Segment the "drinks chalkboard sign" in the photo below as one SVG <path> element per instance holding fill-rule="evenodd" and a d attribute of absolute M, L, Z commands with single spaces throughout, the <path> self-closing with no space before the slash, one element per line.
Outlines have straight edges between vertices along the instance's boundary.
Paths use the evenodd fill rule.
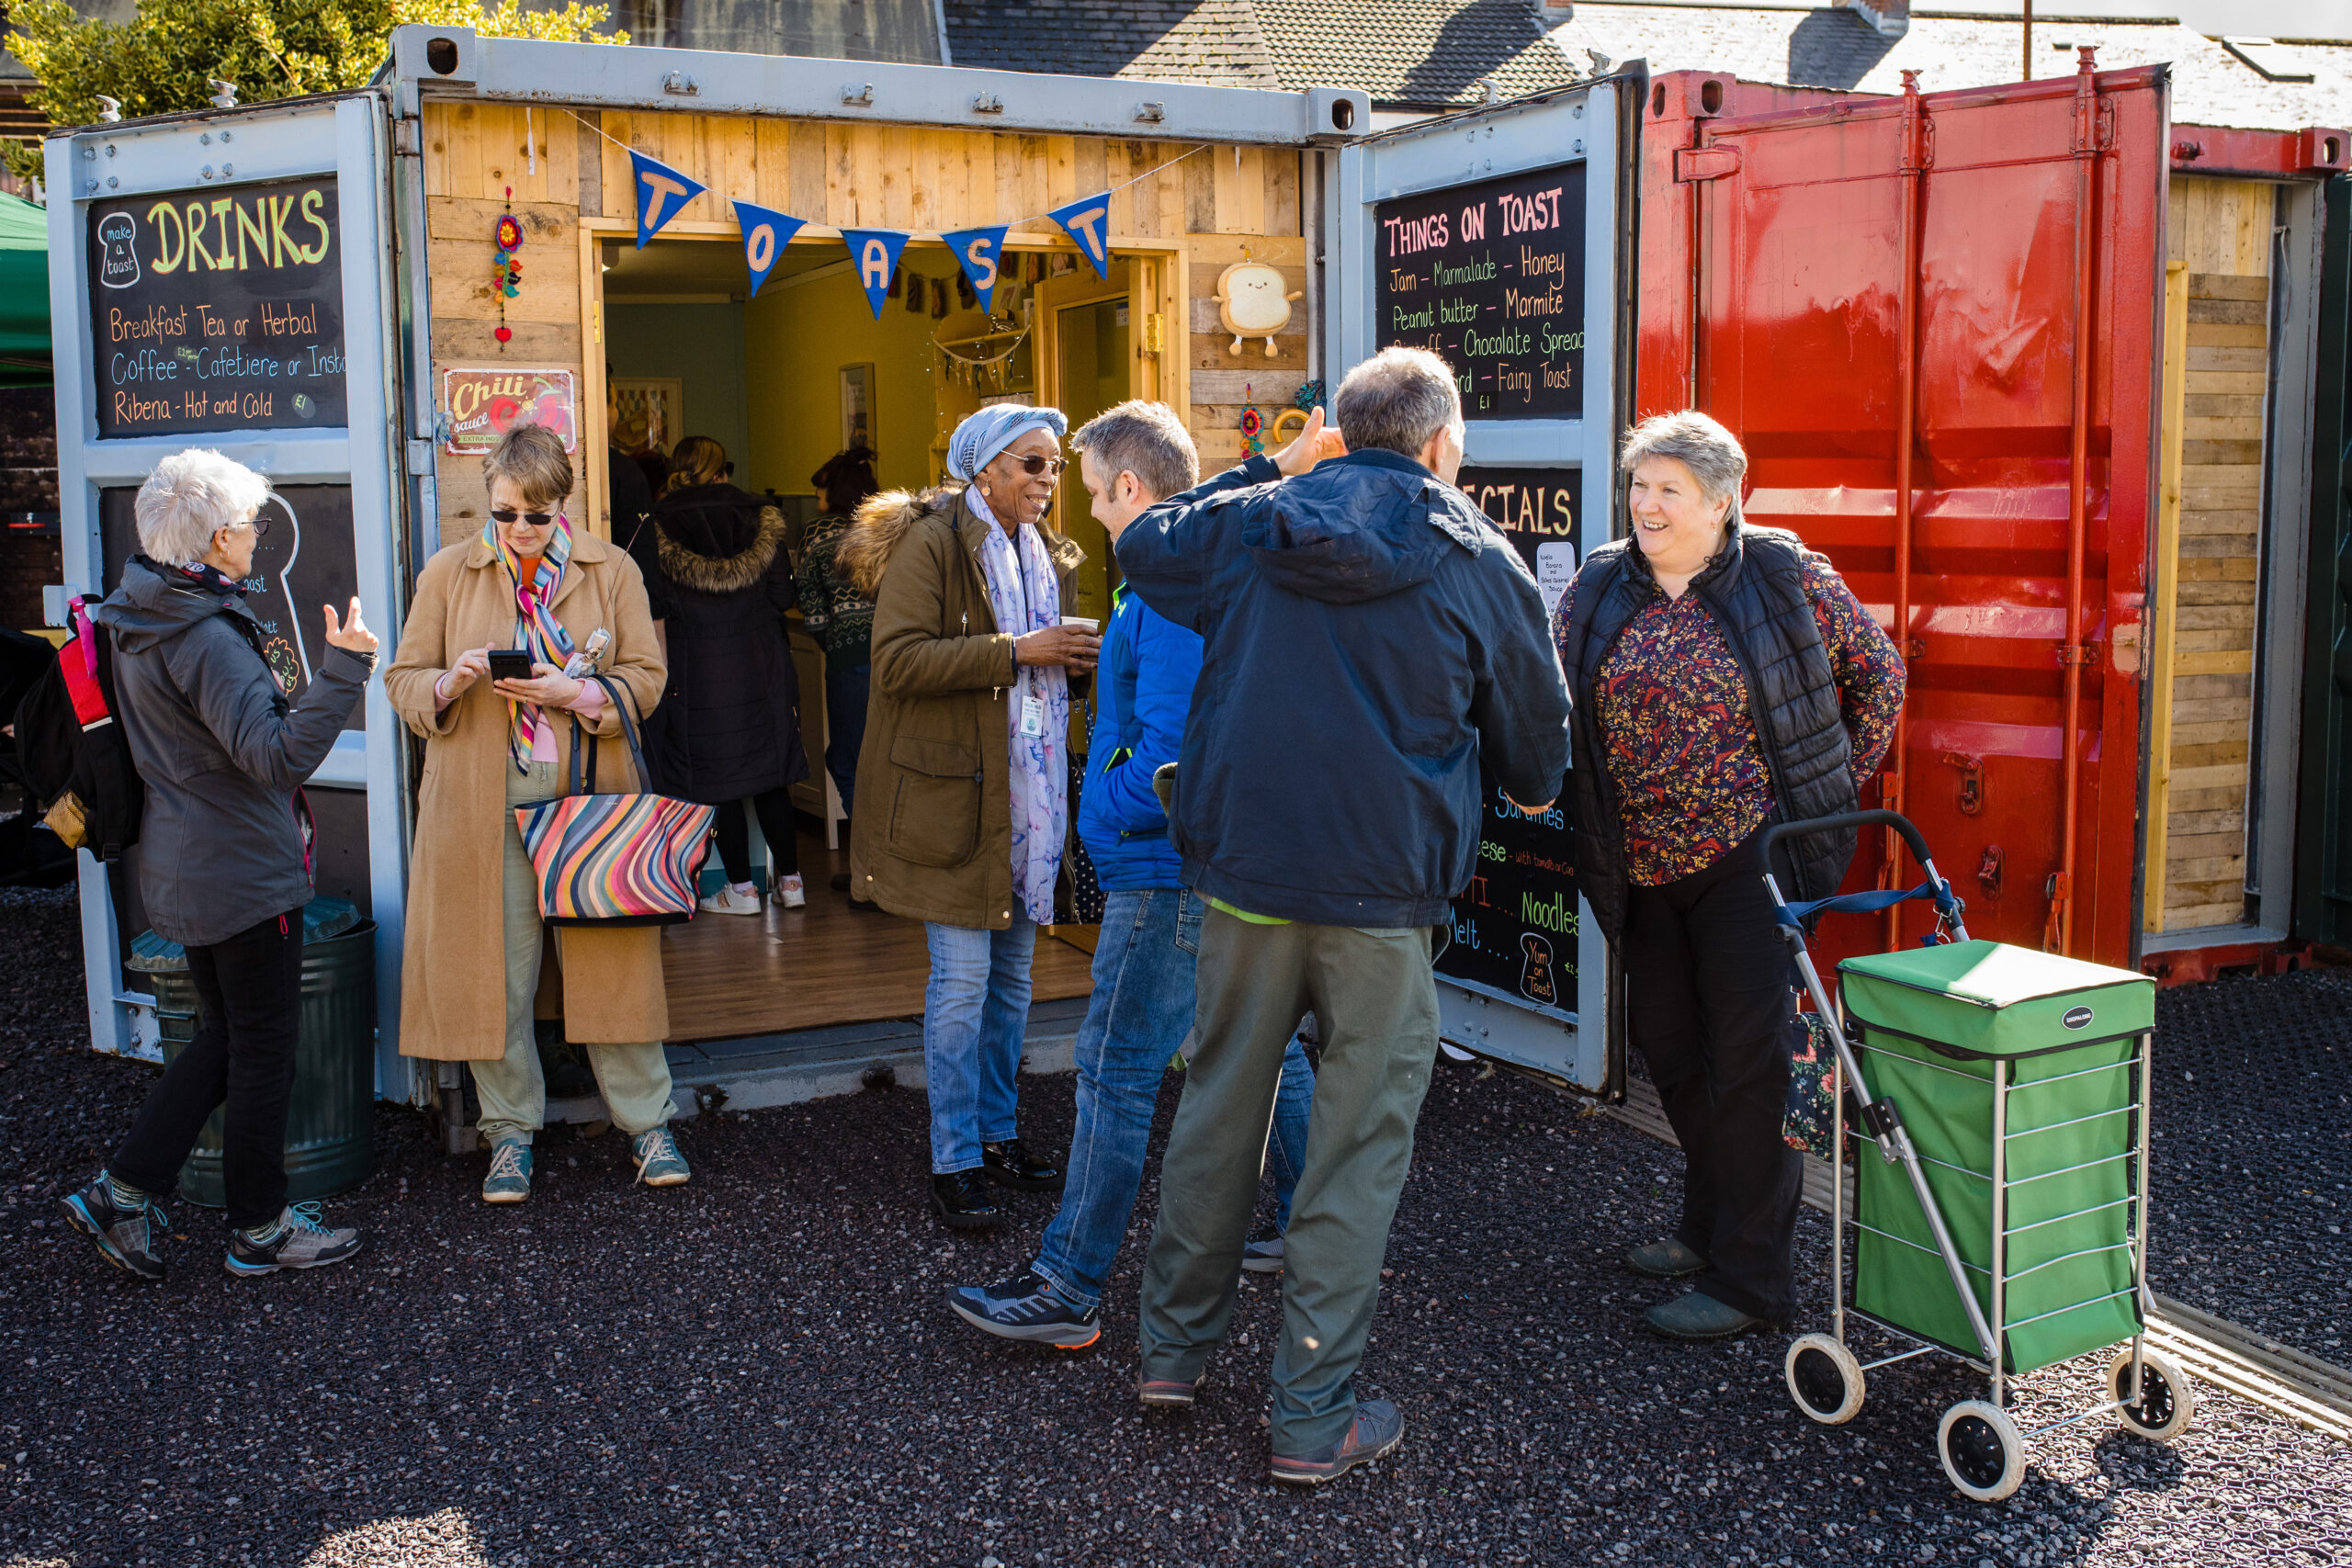
<path fill-rule="evenodd" d="M 1583 411 L 1586 166 L 1576 164 L 1376 204 L 1376 343 L 1430 348 L 1453 367 L 1468 419 L 1581 418 Z"/>
<path fill-rule="evenodd" d="M 92 350 L 98 434 L 102 438 L 267 428 L 335 427 L 346 424 L 341 250 L 335 179 L 322 176 L 215 190 L 186 191 L 96 202 L 89 207 Z"/>
<path fill-rule="evenodd" d="M 1470 886 L 1453 901 L 1451 944 L 1435 965 L 1439 974 L 1564 1021 L 1575 1018 L 1577 989 L 1578 904 L 1564 806 L 1556 800 L 1546 809 L 1531 815 L 1513 807 L 1493 777 L 1483 775 L 1479 855 Z M 1579 560 L 1578 470 L 1572 468 L 1464 468 L 1456 483 L 1499 526 L 1535 573 L 1549 606 L 1555 606 Z"/>
<path fill-rule="evenodd" d="M 268 525 L 256 547 L 245 601 L 261 627 L 263 657 L 288 696 L 299 697 L 326 650 L 322 606 L 332 604 L 341 616 L 356 589 L 356 537 L 350 486 L 334 484 L 291 484 L 275 489 L 259 514 Z M 99 510 L 105 586 L 109 592 L 119 583 L 124 562 L 139 548 L 134 509 L 137 488 L 123 485 L 100 491 Z M 389 615 L 373 604 L 363 606 L 372 626 L 379 626 Z M 362 729 L 364 704 L 354 708 L 344 728 Z"/>

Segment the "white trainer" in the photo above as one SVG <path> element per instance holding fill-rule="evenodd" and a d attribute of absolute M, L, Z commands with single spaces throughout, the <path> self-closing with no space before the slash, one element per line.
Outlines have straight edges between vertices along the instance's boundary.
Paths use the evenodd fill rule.
<path fill-rule="evenodd" d="M 701 898 L 698 907 L 704 912 L 746 916 L 759 916 L 763 911 L 763 902 L 755 890 L 747 890 L 729 884 L 718 892 Z"/>
<path fill-rule="evenodd" d="M 775 898 L 778 906 L 786 908 L 804 908 L 807 901 L 803 878 L 797 874 L 776 878 Z"/>

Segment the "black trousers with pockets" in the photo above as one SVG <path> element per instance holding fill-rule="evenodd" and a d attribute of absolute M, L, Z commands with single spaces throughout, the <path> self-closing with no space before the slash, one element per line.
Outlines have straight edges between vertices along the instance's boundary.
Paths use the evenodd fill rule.
<path fill-rule="evenodd" d="M 1695 1282 L 1704 1294 L 1758 1317 L 1784 1323 L 1793 1314 L 1793 1231 L 1802 1192 L 1802 1157 L 1782 1140 L 1792 1002 L 1790 957 L 1761 881 L 1762 863 L 1752 835 L 1713 866 L 1661 886 L 1631 886 L 1623 948 L 1631 1039 L 1640 1049 L 1688 1162 L 1677 1238 L 1709 1259 L 1711 1269 Z"/>
<path fill-rule="evenodd" d="M 226 1101 L 223 1156 L 227 1221 L 233 1226 L 251 1229 L 275 1221 L 286 1202 L 285 1140 L 300 1029 L 303 918 L 300 908 L 266 919 L 219 942 L 187 949 L 199 1010 L 195 1035 L 149 1095 L 108 1167 L 115 1176 L 144 1191 L 167 1195 L 210 1114 Z"/>

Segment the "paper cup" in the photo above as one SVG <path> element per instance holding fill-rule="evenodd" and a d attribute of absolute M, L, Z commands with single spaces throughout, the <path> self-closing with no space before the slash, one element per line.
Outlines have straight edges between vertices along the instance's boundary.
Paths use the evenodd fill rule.
<path fill-rule="evenodd" d="M 1069 627 L 1074 627 L 1091 634 L 1099 634 L 1101 626 L 1100 619 L 1087 617 L 1065 615 L 1060 618 L 1060 625 Z"/>

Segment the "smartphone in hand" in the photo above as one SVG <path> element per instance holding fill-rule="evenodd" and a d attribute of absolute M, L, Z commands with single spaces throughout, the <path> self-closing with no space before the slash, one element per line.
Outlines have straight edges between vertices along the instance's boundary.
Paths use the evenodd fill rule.
<path fill-rule="evenodd" d="M 487 655 L 492 681 L 526 681 L 532 679 L 534 660 L 526 650 L 491 649 Z"/>

